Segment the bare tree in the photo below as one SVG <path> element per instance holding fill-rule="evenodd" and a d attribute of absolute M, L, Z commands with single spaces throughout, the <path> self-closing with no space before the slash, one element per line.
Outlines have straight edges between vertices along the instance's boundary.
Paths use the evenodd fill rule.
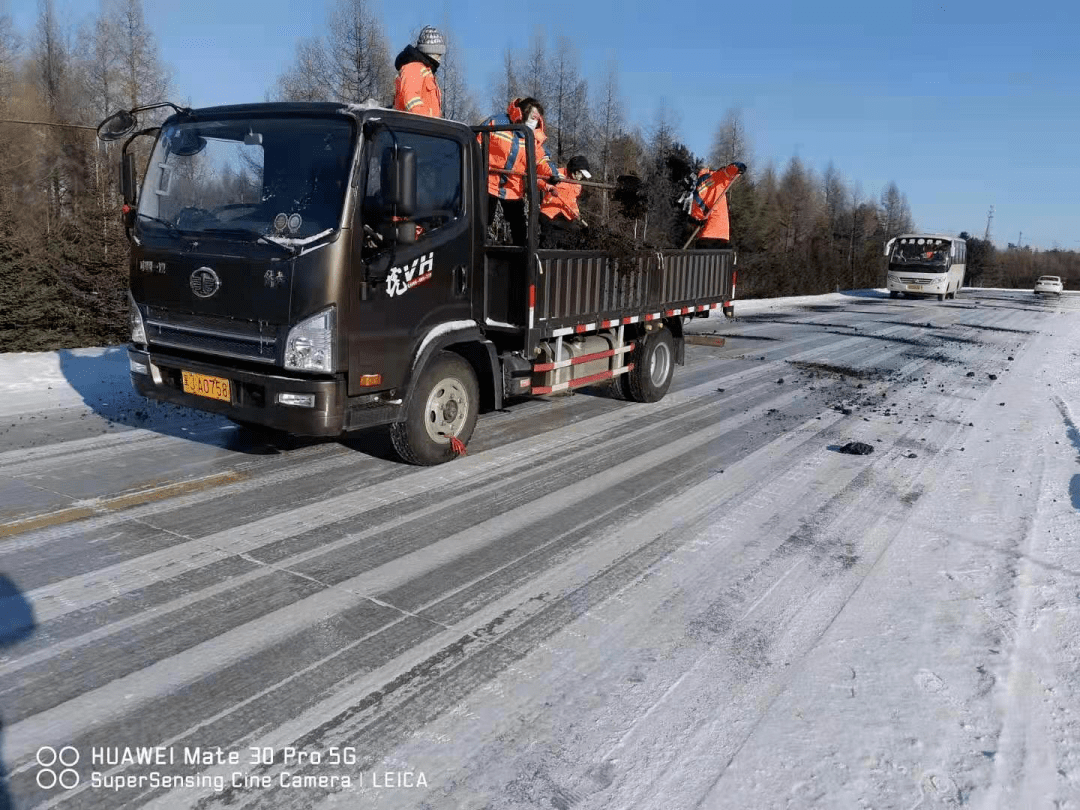
<path fill-rule="evenodd" d="M 799 251 L 810 233 L 813 221 L 816 215 L 816 198 L 812 174 L 798 157 L 792 157 L 781 179 L 778 194 L 781 219 L 785 228 L 785 250 L 789 252 Z"/>
<path fill-rule="evenodd" d="M 294 65 L 279 78 L 280 98 L 287 101 L 324 101 L 334 99 L 336 95 L 336 89 L 332 80 L 332 71 L 329 65 L 325 45 L 319 37 L 298 40 Z"/>
<path fill-rule="evenodd" d="M 748 164 L 752 164 L 753 150 L 743 120 L 741 110 L 737 107 L 733 107 L 726 112 L 714 135 L 709 157 L 710 164 L 715 167 L 726 165 L 736 161 Z"/>
<path fill-rule="evenodd" d="M 286 100 L 361 102 L 372 98 L 387 104 L 392 97 L 394 75 L 390 53 L 382 23 L 368 5 L 367 0 L 340 0 L 329 16 L 327 36 L 303 40 L 298 43 L 296 61 L 280 78 L 281 96 Z"/>
<path fill-rule="evenodd" d="M 859 269 L 864 269 L 863 279 L 866 272 L 880 270 L 880 263 L 875 260 L 869 263 L 869 270 L 866 266 L 865 254 L 870 253 L 874 258 L 878 255 L 872 238 L 875 228 L 878 225 L 876 207 L 864 197 L 860 183 L 855 183 L 848 190 L 848 200 L 850 207 L 845 217 L 849 223 L 848 246 L 848 263 L 851 274 L 852 288 L 858 288 L 860 279 Z"/>
<path fill-rule="evenodd" d="M 65 82 L 70 54 L 67 40 L 59 25 L 52 0 L 39 0 L 39 11 L 35 47 L 35 74 L 39 91 L 49 117 L 55 117 L 63 113 L 66 103 Z"/>
<path fill-rule="evenodd" d="M 881 194 L 880 202 L 883 228 L 883 236 L 886 241 L 893 236 L 902 233 L 909 232 L 913 226 L 911 219 L 911 213 L 906 198 L 900 192 L 895 182 L 890 182 Z"/>
<path fill-rule="evenodd" d="M 511 100 L 524 94 L 522 88 L 512 50 L 507 48 L 503 56 L 503 70 L 493 85 L 492 110 L 494 114 L 501 114 L 505 109 Z"/>
<path fill-rule="evenodd" d="M 544 105 L 546 110 L 550 106 L 553 93 L 554 83 L 551 70 L 548 65 L 546 36 L 543 27 L 537 27 L 532 37 L 524 65 L 518 65 L 517 71 L 522 81 L 522 89 L 527 95 L 537 99 Z"/>
<path fill-rule="evenodd" d="M 168 74 L 158 58 L 156 37 L 146 23 L 141 0 L 114 0 L 111 13 L 115 16 L 115 26 L 120 64 L 120 96 L 127 105 L 134 107 L 163 100 L 168 95 L 170 82 Z"/>
<path fill-rule="evenodd" d="M 121 60 L 117 47 L 118 35 L 117 19 L 101 14 L 93 23 L 83 28 L 80 32 L 77 52 L 79 56 L 81 92 L 87 111 L 86 120 L 97 122 L 111 114 L 119 106 L 121 78 L 120 74 Z"/>
<path fill-rule="evenodd" d="M 623 106 L 620 91 L 617 65 L 613 61 L 609 66 L 605 80 L 600 89 L 597 101 L 594 105 L 595 113 L 594 125 L 596 132 L 595 142 L 600 161 L 601 177 L 607 183 L 612 177 L 612 152 L 615 141 L 622 134 L 624 125 Z"/>
<path fill-rule="evenodd" d="M 46 120 L 60 121 L 67 115 L 70 96 L 67 85 L 70 54 L 67 39 L 59 24 L 52 0 L 39 0 L 39 11 L 34 49 L 34 77 Z M 46 169 L 40 180 L 46 192 L 46 232 L 50 233 L 59 223 L 68 187 L 65 176 L 65 146 L 68 139 L 63 132 L 49 129 L 42 132 L 41 141 Z"/>
<path fill-rule="evenodd" d="M 825 170 L 822 180 L 822 191 L 825 220 L 828 237 L 828 243 L 831 249 L 839 225 L 841 213 L 843 209 L 847 192 L 842 176 L 831 160 Z"/>
<path fill-rule="evenodd" d="M 838 288 L 842 281 L 837 244 L 838 238 L 842 239 L 843 228 L 842 219 L 848 192 L 842 176 L 831 160 L 823 173 L 821 184 L 821 198 L 822 202 L 820 218 L 821 229 L 824 233 L 824 262 L 823 273 L 828 279 L 829 289 Z"/>
<path fill-rule="evenodd" d="M 107 8 L 103 8 L 97 19 L 86 25 L 80 30 L 77 50 L 79 94 L 82 103 L 76 117 L 87 124 L 97 123 L 116 110 L 124 100 L 121 96 L 122 60 L 118 47 L 120 23 L 119 15 L 109 15 Z M 113 151 L 109 144 L 95 143 L 93 147 L 93 186 L 96 190 L 93 200 L 87 200 L 88 207 L 92 201 L 97 207 L 95 218 L 100 224 L 98 234 L 103 257 L 107 261 L 115 217 L 113 215 L 118 205 L 115 196 L 113 163 L 110 157 Z"/>
<path fill-rule="evenodd" d="M 587 145 L 587 83 L 581 78 L 577 54 L 571 41 L 565 37 L 560 37 L 557 50 L 552 60 L 550 75 L 551 85 L 549 89 L 551 94 L 547 107 L 555 131 L 548 133 L 555 138 L 555 153 L 562 162 L 577 154 L 584 152 Z"/>
<path fill-rule="evenodd" d="M 16 79 L 16 62 L 20 46 L 19 40 L 14 30 L 11 16 L 3 13 L 0 17 L 0 111 L 9 109 L 14 95 Z"/>

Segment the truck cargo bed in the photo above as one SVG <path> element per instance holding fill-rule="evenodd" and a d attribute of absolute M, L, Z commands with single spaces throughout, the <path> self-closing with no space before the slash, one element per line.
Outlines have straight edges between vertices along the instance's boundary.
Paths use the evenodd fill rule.
<path fill-rule="evenodd" d="M 647 252 L 619 260 L 598 252 L 539 250 L 532 266 L 525 266 L 522 252 L 512 250 L 489 253 L 486 270 L 487 279 L 486 318 L 489 326 L 513 327 L 528 332 L 528 345 L 570 330 L 590 331 L 609 321 L 644 320 L 722 304 L 732 298 L 735 255 L 733 250 Z"/>

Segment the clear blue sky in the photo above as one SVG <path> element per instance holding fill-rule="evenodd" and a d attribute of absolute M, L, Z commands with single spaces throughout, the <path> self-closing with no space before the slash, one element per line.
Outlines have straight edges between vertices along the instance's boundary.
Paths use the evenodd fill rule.
<path fill-rule="evenodd" d="M 907 196 L 919 228 L 983 235 L 989 206 L 996 206 L 991 236 L 1000 247 L 1019 238 L 1037 248 L 1080 248 L 1080 7 L 1074 0 L 1013 2 L 961 0 L 883 4 L 865 0 L 765 0 L 749 3 L 564 0 L 514 4 L 456 0 L 410 3 L 370 0 L 384 22 L 393 53 L 423 24 L 448 25 L 477 103 L 485 111 L 502 56 L 508 45 L 526 50 L 532 33 L 544 26 L 549 41 L 566 34 L 577 44 L 584 74 L 598 86 L 611 59 L 618 63 L 628 122 L 647 129 L 662 101 L 676 114 L 681 138 L 696 154 L 706 155 L 722 113 L 731 106 L 742 107 L 758 167 L 770 160 L 780 167 L 795 154 L 820 173 L 831 159 L 847 179 L 874 198 L 893 179 Z M 273 80 L 293 61 L 297 39 L 321 32 L 331 0 L 144 0 L 146 17 L 158 37 L 161 58 L 172 70 L 176 96 L 198 106 L 263 99 Z M 96 0 L 54 0 L 62 19 L 78 22 L 96 14 Z M 27 34 L 36 14 L 37 0 L 7 0 L 18 30 Z"/>

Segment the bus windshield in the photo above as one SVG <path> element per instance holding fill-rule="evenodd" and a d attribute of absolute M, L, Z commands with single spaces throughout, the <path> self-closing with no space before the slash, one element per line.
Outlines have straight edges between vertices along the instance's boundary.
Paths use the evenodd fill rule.
<path fill-rule="evenodd" d="M 949 264 L 951 244 L 950 240 L 922 237 L 911 237 L 897 240 L 890 258 L 890 263 L 901 264 L 924 264 L 945 266 Z"/>

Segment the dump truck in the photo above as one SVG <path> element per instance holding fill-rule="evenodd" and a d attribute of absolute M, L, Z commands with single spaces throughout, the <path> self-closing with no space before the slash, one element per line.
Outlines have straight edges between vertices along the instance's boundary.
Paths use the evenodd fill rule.
<path fill-rule="evenodd" d="M 523 125 L 476 127 L 363 104 L 264 103 L 192 109 L 165 103 L 116 112 L 97 127 L 101 140 L 120 141 L 120 183 L 124 225 L 130 244 L 130 375 L 135 391 L 148 398 L 223 415 L 241 425 L 305 436 L 337 436 L 380 425 L 388 426 L 395 450 L 405 462 L 433 466 L 463 453 L 482 411 L 502 408 L 521 397 L 551 395 L 604 381 L 633 402 L 654 402 L 666 395 L 675 366 L 684 362 L 683 324 L 723 306 L 730 315 L 736 260 L 733 250 L 599 252 L 537 249 L 538 205 L 529 204 L 527 245 L 497 244 L 488 223 L 489 140 L 505 130 L 521 132 L 527 153 L 526 199 L 538 200 L 533 137 Z M 138 114 L 171 107 L 161 124 L 140 128 Z"/>

